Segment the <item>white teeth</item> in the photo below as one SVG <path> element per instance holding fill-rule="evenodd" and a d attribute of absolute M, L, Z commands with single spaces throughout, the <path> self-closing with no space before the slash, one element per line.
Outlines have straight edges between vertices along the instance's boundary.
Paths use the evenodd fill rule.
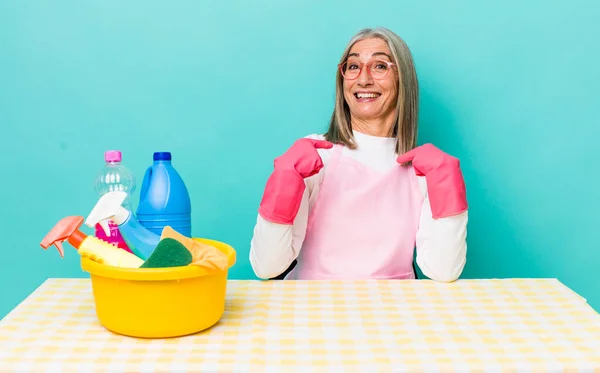
<path fill-rule="evenodd" d="M 356 94 L 355 94 L 357 98 L 361 99 L 362 98 L 375 98 L 380 96 L 380 94 L 378 93 L 358 93 Z"/>

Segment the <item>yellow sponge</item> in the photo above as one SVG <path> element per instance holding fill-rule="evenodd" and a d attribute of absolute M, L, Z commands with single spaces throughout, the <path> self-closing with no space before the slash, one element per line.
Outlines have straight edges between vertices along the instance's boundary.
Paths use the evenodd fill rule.
<path fill-rule="evenodd" d="M 189 250 L 192 256 L 192 261 L 189 265 L 195 265 L 211 269 L 224 270 L 228 268 L 228 259 L 225 254 L 213 246 L 196 241 L 179 233 L 169 226 L 167 226 L 162 230 L 161 240 L 167 238 L 171 238 L 178 241 Z"/>

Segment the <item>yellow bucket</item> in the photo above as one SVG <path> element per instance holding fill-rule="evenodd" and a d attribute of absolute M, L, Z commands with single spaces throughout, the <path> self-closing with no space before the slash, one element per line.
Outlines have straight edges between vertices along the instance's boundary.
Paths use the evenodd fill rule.
<path fill-rule="evenodd" d="M 107 266 L 81 257 L 81 268 L 90 274 L 97 318 L 102 325 L 109 330 L 122 335 L 145 338 L 164 338 L 181 336 L 195 333 L 206 329 L 218 323 L 224 312 L 228 270 L 216 272 L 192 265 L 182 267 L 160 268 L 126 268 Z M 228 255 L 229 264 L 228 269 L 236 262 L 236 252 L 231 246 L 218 241 L 194 237 L 194 240 L 211 245 Z"/>

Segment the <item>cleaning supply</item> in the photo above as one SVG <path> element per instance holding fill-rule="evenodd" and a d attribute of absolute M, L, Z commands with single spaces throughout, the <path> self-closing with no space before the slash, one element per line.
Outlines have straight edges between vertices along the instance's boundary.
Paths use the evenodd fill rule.
<path fill-rule="evenodd" d="M 126 198 L 126 193 L 122 191 L 113 191 L 105 194 L 101 197 L 90 213 L 85 221 L 86 226 L 93 227 L 99 224 L 104 230 L 109 230 L 108 221 L 114 221 L 132 253 L 144 261 L 148 259 L 159 243 L 160 236 L 150 231 L 140 224 L 132 212 L 123 207 L 122 204 Z"/>
<path fill-rule="evenodd" d="M 79 216 L 69 216 L 60 220 L 43 239 L 40 244 L 42 248 L 46 249 L 52 245 L 56 247 L 62 257 L 64 257 L 64 252 L 62 242 L 67 241 L 75 248 L 77 249 L 80 255 L 98 263 L 104 264 L 108 266 L 131 268 L 138 268 L 143 264 L 143 260 L 128 252 L 112 245 L 93 236 L 89 236 L 79 230 L 83 222 L 83 217 Z"/>
<path fill-rule="evenodd" d="M 258 212 L 265 219 L 272 222 L 282 224 L 292 224 L 299 209 L 305 187 L 304 179 L 314 175 L 323 167 L 323 163 L 316 149 L 321 148 L 332 148 L 333 144 L 327 141 L 307 138 L 303 138 L 298 140 L 282 155 L 274 160 L 274 170 L 267 181 Z"/>
<path fill-rule="evenodd" d="M 191 254 L 191 265 L 199 266 L 208 269 L 224 270 L 229 266 L 229 261 L 227 255 L 213 246 L 188 237 L 186 237 L 176 231 L 168 226 L 163 229 L 161 237 L 161 242 L 168 239 L 173 239 L 181 243 L 188 249 Z"/>
<path fill-rule="evenodd" d="M 122 163 L 122 153 L 117 150 L 109 150 L 104 153 L 105 164 L 95 179 L 95 189 L 100 197 L 108 192 L 115 191 L 122 191 L 128 193 L 123 205 L 126 209 L 132 209 L 130 198 L 136 186 L 134 174 L 126 167 Z M 119 231 L 118 227 L 112 220 L 107 223 L 109 228 L 108 232 L 99 225 L 95 226 L 95 236 L 103 240 L 127 251 L 131 252 Z"/>
<path fill-rule="evenodd" d="M 176 240 L 171 238 L 167 238 L 161 240 L 153 252 L 146 261 L 142 264 L 141 268 L 167 268 L 184 266 L 189 265 L 192 261 L 192 256 L 189 250 L 179 242 Z"/>
<path fill-rule="evenodd" d="M 433 145 L 428 143 L 413 149 L 397 157 L 397 162 L 402 164 L 412 161 L 412 165 L 417 176 L 425 176 L 427 183 L 428 198 L 430 202 L 433 218 L 437 219 L 459 214 L 467 210 L 468 206 L 466 195 L 466 191 L 465 182 L 460 167 L 460 163 L 458 159 L 445 153 Z"/>
<path fill-rule="evenodd" d="M 140 192 L 139 204 L 136 213 L 139 223 L 155 234 L 160 235 L 165 226 L 170 226 L 187 237 L 191 237 L 191 202 L 187 188 L 181 176 L 172 165 L 172 156 L 170 152 L 154 152 L 153 157 L 153 164 L 146 170 Z"/>
<path fill-rule="evenodd" d="M 114 333 L 139 338 L 164 338 L 184 336 L 204 330 L 216 324 L 224 313 L 227 295 L 228 277 L 228 269 L 234 265 L 236 260 L 236 251 L 228 244 L 204 238 L 194 239 L 213 246 L 228 256 L 229 264 L 225 271 L 208 270 L 204 268 L 190 265 L 181 267 L 165 268 L 119 268 L 103 265 L 82 257 L 81 269 L 89 274 L 91 284 L 94 308 L 100 325 Z"/>

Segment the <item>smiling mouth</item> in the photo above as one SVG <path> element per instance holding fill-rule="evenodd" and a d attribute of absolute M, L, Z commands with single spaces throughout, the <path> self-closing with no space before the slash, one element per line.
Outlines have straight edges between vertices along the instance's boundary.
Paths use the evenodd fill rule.
<path fill-rule="evenodd" d="M 366 100 L 372 100 L 377 98 L 382 94 L 378 93 L 354 93 L 354 95 L 359 101 Z"/>

